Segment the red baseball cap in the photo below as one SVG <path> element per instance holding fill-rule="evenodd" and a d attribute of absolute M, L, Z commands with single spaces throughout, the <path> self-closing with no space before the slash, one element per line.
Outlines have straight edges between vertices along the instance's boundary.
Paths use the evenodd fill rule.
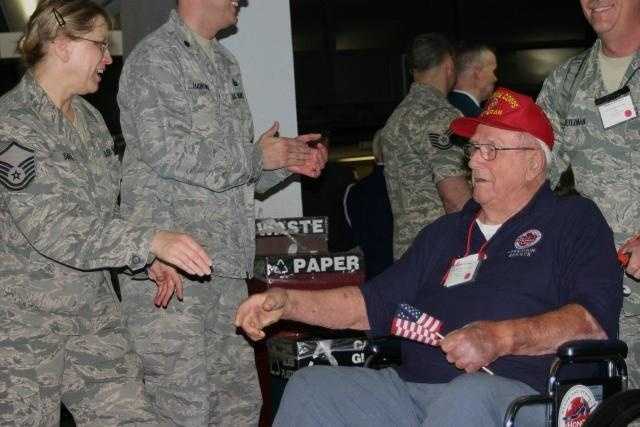
<path fill-rule="evenodd" d="M 552 126 L 543 110 L 528 96 L 501 87 L 496 89 L 488 100 L 482 112 L 477 118 L 463 117 L 453 120 L 450 126 L 452 132 L 463 137 L 470 138 L 475 132 L 479 124 L 501 129 L 528 133 L 544 142 L 551 151 L 554 144 L 554 138 Z"/>

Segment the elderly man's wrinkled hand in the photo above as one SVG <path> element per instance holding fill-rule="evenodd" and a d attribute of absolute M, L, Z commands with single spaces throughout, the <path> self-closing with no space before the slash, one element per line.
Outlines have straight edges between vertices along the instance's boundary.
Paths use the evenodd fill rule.
<path fill-rule="evenodd" d="M 490 364 L 502 355 L 500 346 L 501 342 L 501 338 L 495 326 L 497 322 L 485 321 L 479 321 L 468 324 L 464 327 L 450 333 L 440 341 L 440 347 L 446 355 L 448 361 L 456 366 L 456 367 L 469 373 L 477 371 Z"/>
<path fill-rule="evenodd" d="M 181 302 L 183 298 L 183 293 L 182 278 L 175 268 L 168 265 L 161 261 L 156 259 L 149 268 L 149 278 L 154 281 L 157 287 L 157 291 L 153 301 L 155 306 L 166 308 L 174 294 Z"/>
<path fill-rule="evenodd" d="M 257 341 L 265 337 L 264 328 L 276 322 L 283 316 L 288 300 L 286 290 L 275 288 L 271 288 L 266 292 L 251 296 L 240 305 L 237 310 L 234 323 L 236 327 L 241 327 L 252 340 Z"/>
<path fill-rule="evenodd" d="M 619 252 L 623 254 L 627 254 L 629 256 L 627 266 L 626 264 L 625 272 L 636 279 L 640 279 L 640 238 L 636 237 L 636 238 L 631 239 L 621 246 Z"/>

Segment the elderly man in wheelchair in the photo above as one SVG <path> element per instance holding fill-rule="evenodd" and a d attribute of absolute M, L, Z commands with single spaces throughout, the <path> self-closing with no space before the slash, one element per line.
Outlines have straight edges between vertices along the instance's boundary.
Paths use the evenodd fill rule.
<path fill-rule="evenodd" d="M 617 259 L 611 230 L 595 204 L 580 196 L 557 197 L 547 182 L 547 166 L 554 138 L 548 119 L 529 97 L 502 88 L 495 91 L 479 118 L 457 118 L 452 124 L 452 132 L 469 138 L 469 165 L 472 171 L 473 197 L 460 212 L 447 215 L 425 227 L 406 254 L 388 270 L 362 286 L 314 291 L 272 289 L 248 298 L 238 309 L 235 322 L 254 340 L 263 339 L 265 327 L 284 318 L 335 329 L 367 330 L 373 336 L 389 335 L 390 330 L 403 337 L 401 366 L 378 370 L 349 367 L 309 367 L 298 372 L 289 380 L 274 426 L 501 426 L 509 408 L 517 426 L 540 426 L 549 418 L 547 401 L 567 392 L 572 379 L 604 372 L 604 386 L 586 381 L 563 406 L 566 425 L 579 425 L 601 399 L 624 387 L 626 346 L 618 342 L 598 341 L 600 348 L 562 345 L 573 340 L 604 340 L 617 338 L 622 296 L 622 271 Z M 570 365 L 553 371 L 566 371 L 568 380 L 547 379 L 556 352 Z M 547 393 L 547 397 L 524 398 L 535 393 Z M 606 356 L 602 368 L 594 355 Z M 510 405 L 517 398 L 522 405 Z"/>

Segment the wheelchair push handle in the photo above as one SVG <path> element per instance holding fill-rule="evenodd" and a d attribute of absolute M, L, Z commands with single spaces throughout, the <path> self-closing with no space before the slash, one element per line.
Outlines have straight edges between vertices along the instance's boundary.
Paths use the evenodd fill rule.
<path fill-rule="evenodd" d="M 608 340 L 581 340 L 568 342 L 560 346 L 557 351 L 557 357 L 564 361 L 576 361 L 580 359 L 591 359 L 626 358 L 628 353 L 628 347 L 623 341 L 614 339 Z"/>

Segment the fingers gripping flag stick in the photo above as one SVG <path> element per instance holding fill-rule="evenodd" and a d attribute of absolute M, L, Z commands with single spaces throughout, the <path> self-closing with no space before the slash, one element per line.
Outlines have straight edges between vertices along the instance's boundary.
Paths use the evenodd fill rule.
<path fill-rule="evenodd" d="M 400 303 L 392 321 L 391 332 L 394 335 L 409 339 L 430 345 L 438 346 L 439 341 L 445 337 L 440 332 L 443 325 L 441 321 L 434 317 L 422 312 L 409 304 Z M 492 375 L 492 371 L 482 366 L 482 370 Z"/>

